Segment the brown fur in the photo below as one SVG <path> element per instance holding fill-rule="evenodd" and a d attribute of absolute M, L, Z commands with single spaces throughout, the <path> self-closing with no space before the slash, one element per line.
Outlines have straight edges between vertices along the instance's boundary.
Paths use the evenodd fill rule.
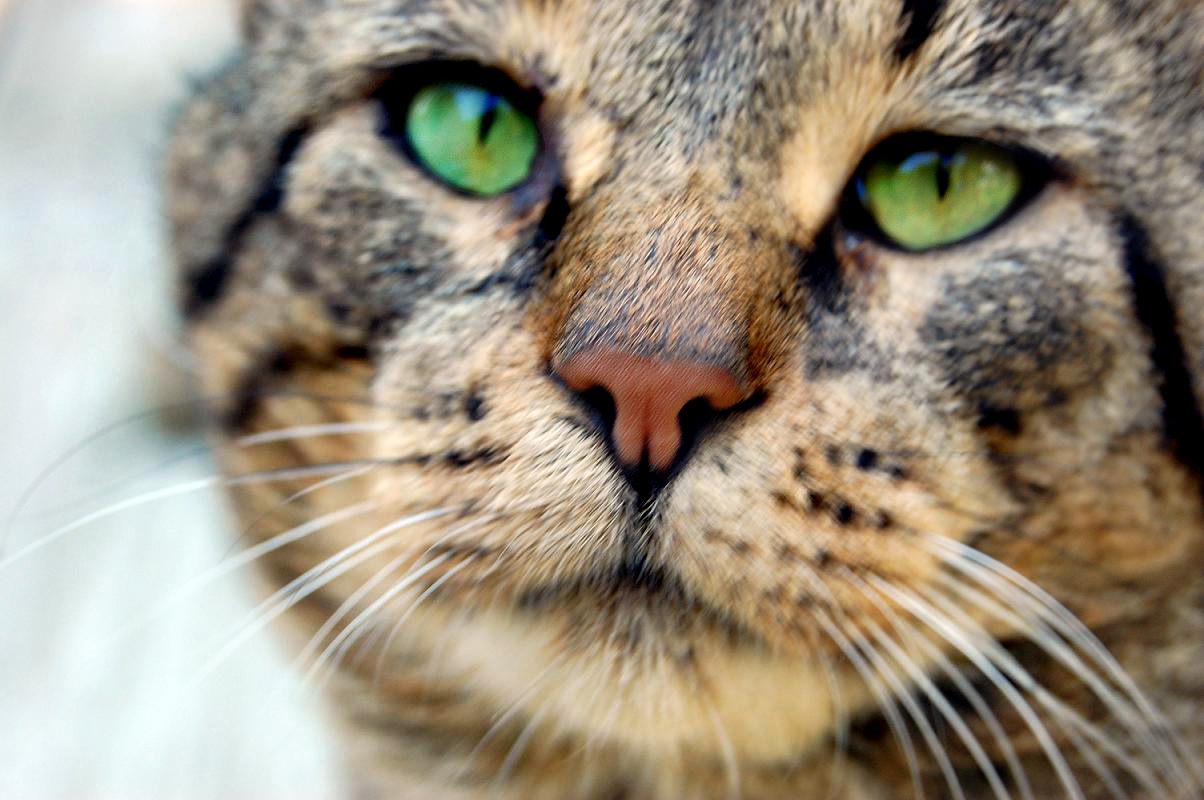
<path fill-rule="evenodd" d="M 1096 744 L 1127 797 L 1200 797 L 1195 768 L 1204 756 L 1203 461 L 1171 396 L 1198 410 L 1204 387 L 1204 175 L 1204 14 L 1196 3 L 952 1 L 932 5 L 931 36 L 903 41 L 926 2 L 590 2 L 586 0 L 249 0 L 247 52 L 199 93 L 182 118 L 170 166 L 170 213 L 204 391 L 214 399 L 216 445 L 229 476 L 317 465 L 364 467 L 350 479 L 315 485 L 330 473 L 237 486 L 233 497 L 258 540 L 366 500 L 375 508 L 271 553 L 264 573 L 278 586 L 406 514 L 446 510 L 396 531 L 391 544 L 300 603 L 292 622 L 308 638 L 362 585 L 373 586 L 318 646 L 322 647 L 412 568 L 428 570 L 373 615 L 383 635 L 354 637 L 330 685 L 331 710 L 344 726 L 353 780 L 365 797 L 664 798 L 909 797 L 913 780 L 881 710 L 888 696 L 931 720 L 968 797 L 994 796 L 971 752 L 931 703 L 949 698 L 1013 792 L 1016 788 L 998 732 L 949 680 L 946 657 L 984 694 L 1038 798 L 1065 794 L 1037 735 L 972 656 L 1023 665 L 1038 687 L 1021 686 L 1088 798 L 1111 796 L 1089 758 L 1038 695 L 1047 691 L 1096 727 Z M 1025 209 L 989 234 L 947 249 L 911 256 L 845 233 L 838 211 L 841 193 L 866 150 L 893 133 L 916 130 L 981 137 L 1045 153 L 1059 174 Z M 433 60 L 476 60 L 544 93 L 540 120 L 552 153 L 528 189 L 488 200 L 458 196 L 433 182 L 377 134 L 375 89 L 393 68 Z M 550 374 L 558 363 L 599 343 L 643 356 L 697 359 L 730 370 L 762 400 L 711 429 L 651 509 L 640 509 L 577 401 Z M 1121 716 L 1091 686 L 1117 677 L 1093 660 L 1087 678 L 1060 665 L 1036 606 L 974 582 L 937 555 L 933 537 L 978 549 L 1051 594 L 1094 632 L 1157 710 Z M 966 653 L 908 609 L 906 597 L 928 598 L 964 631 L 983 626 Z M 239 436 L 335 421 L 373 423 L 374 429 L 249 445 Z M 910 721 L 921 781 L 934 796 L 950 793 L 920 724 Z M 531 245 L 558 181 L 570 212 L 552 246 Z M 1174 316 L 1143 319 L 1142 265 L 1163 279 Z M 627 584 L 606 577 L 637 546 L 662 580 Z M 1168 371 L 1166 342 L 1180 343 L 1187 384 Z M 853 725 L 843 757 L 833 751 L 847 716 Z"/>

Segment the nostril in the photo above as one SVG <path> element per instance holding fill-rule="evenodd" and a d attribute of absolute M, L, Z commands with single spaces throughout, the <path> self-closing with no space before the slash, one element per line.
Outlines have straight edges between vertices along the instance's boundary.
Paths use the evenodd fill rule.
<path fill-rule="evenodd" d="M 705 398 L 699 397 L 687 402 L 679 412 L 678 421 L 681 432 L 681 445 L 674 462 L 674 467 L 687 459 L 700 438 L 709 429 L 725 419 L 751 410 L 763 404 L 766 397 L 764 392 L 758 390 L 739 403 L 726 407 L 717 409 Z"/>
<path fill-rule="evenodd" d="M 716 410 L 706 398 L 698 397 L 686 403 L 678 414 L 678 421 L 681 434 L 681 441 L 675 461 L 679 462 L 689 455 L 703 432 L 717 421 L 723 412 Z"/>
<path fill-rule="evenodd" d="M 608 390 L 601 386 L 595 386 L 584 390 L 574 392 L 597 427 L 609 439 L 617 418 L 617 408 L 614 398 Z"/>

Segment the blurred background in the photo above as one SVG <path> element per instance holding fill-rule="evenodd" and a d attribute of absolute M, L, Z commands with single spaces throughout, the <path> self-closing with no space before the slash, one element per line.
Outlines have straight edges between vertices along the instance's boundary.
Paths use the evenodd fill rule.
<path fill-rule="evenodd" d="M 159 173 L 172 116 L 192 79 L 220 66 L 236 46 L 234 0 L 0 0 L 0 547 L 0 799 L 53 798 L 329 798 L 337 795 L 328 737 L 312 691 L 299 686 L 276 639 L 267 630 L 229 647 L 257 603 L 246 570 L 202 582 L 231 551 L 234 534 L 219 491 L 208 484 L 214 469 L 188 413 L 187 359 L 180 349 L 163 238 Z"/>

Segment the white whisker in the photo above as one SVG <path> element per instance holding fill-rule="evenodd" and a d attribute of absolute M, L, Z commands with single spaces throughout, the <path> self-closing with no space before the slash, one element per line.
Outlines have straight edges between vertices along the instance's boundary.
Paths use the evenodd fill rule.
<path fill-rule="evenodd" d="M 897 700 L 902 704 L 917 727 L 929 750 L 936 761 L 949 789 L 956 800 L 965 800 L 965 795 L 947 754 L 929 721 L 915 700 L 912 693 L 874 646 L 866 638 L 862 631 L 857 630 L 853 641 L 860 646 L 863 653 L 867 655 L 879 673 L 887 683 Z M 863 624 L 873 625 L 867 618 Z"/>
<path fill-rule="evenodd" d="M 1015 682 L 1022 687 L 1062 725 L 1068 722 L 1086 730 L 1095 730 L 1097 737 L 1108 738 L 1105 734 L 1076 712 L 1060 701 L 1033 678 L 1026 669 L 974 620 L 949 599 L 930 589 L 927 593 L 933 603 L 941 606 L 945 613 L 959 620 L 963 626 L 977 634 L 981 640 L 980 645 L 991 659 Z M 1099 757 L 1095 747 L 1072 731 L 1068 731 L 1073 742 L 1096 773 L 1110 786 L 1117 786 L 1114 774 Z M 1140 766 L 1133 776 L 1156 796 L 1165 796 L 1168 790 L 1145 768 Z"/>
<path fill-rule="evenodd" d="M 219 667 L 236 649 L 276 619 L 287 610 L 302 600 L 348 571 L 391 546 L 391 542 L 383 542 L 374 547 L 365 549 L 357 553 L 348 553 L 346 549 L 298 576 L 255 607 L 236 631 L 219 650 L 202 665 L 194 679 L 194 683 L 200 683 Z"/>
<path fill-rule="evenodd" d="M 1175 765 L 1173 759 L 1168 760 L 1168 754 L 1159 741 L 1149 733 L 1147 721 L 1119 697 L 1060 640 L 1045 626 L 1019 617 L 997 603 L 948 576 L 944 576 L 943 583 L 973 605 L 1019 632 L 1069 670 L 1086 685 L 1115 717 L 1124 723 L 1124 729 L 1140 738 L 1142 748 L 1162 762 L 1173 774 Z M 1148 770 L 1142 769 L 1137 775 L 1148 790 L 1166 791 L 1153 780 Z"/>
<path fill-rule="evenodd" d="M 51 544 L 66 535 L 92 523 L 134 508 L 161 500 L 223 485 L 226 479 L 220 476 L 213 476 L 155 490 L 140 494 L 86 515 L 68 524 L 61 526 L 18 549 L 0 561 L 0 572 L 27 556 Z"/>
<path fill-rule="evenodd" d="M 810 613 L 826 634 L 849 661 L 872 694 L 905 758 L 916 798 L 924 798 L 924 793 L 914 746 L 906 725 L 892 697 L 875 675 L 865 660 L 827 613 L 813 609 Z M 831 608 L 839 611 L 841 606 L 825 582 L 810 568 L 800 565 L 803 577 L 811 589 L 826 600 Z M 844 720 L 837 725 L 837 742 L 842 735 L 847 742 L 848 728 L 848 719 L 842 714 L 838 714 Z M 830 688 L 837 682 L 830 675 L 831 667 L 825 656 L 826 673 L 829 677 Z M 838 764 L 834 762 L 832 766 L 833 788 L 837 785 L 836 777 Z M 832 695 L 833 706 L 837 705 L 837 694 Z M 842 614 L 841 619 L 847 621 L 847 617 Z"/>
<path fill-rule="evenodd" d="M 319 655 L 316 661 L 307 671 L 303 679 L 304 683 L 311 683 L 324 664 L 339 647 L 357 632 L 366 620 L 370 619 L 389 602 L 424 575 L 450 559 L 451 554 L 444 553 L 411 570 L 393 586 L 373 602 L 357 616 L 335 637 Z"/>
<path fill-rule="evenodd" d="M 940 668 L 941 672 L 949 679 L 968 702 L 987 727 L 996 745 L 1001 751 L 1023 800 L 1034 800 L 1028 777 L 1010 740 L 997 717 L 987 702 L 949 657 L 915 626 L 904 619 L 887 603 L 880 605 L 895 628 L 911 642 L 922 650 L 925 657 Z"/>
<path fill-rule="evenodd" d="M 496 789 L 506 782 L 518 764 L 530 741 L 537 730 L 545 709 L 538 709 L 530 718 L 510 747 L 500 765 L 497 773 L 494 778 L 493 785 Z"/>
<path fill-rule="evenodd" d="M 830 768 L 830 782 L 833 793 L 843 780 L 842 776 L 847 762 L 850 725 L 849 718 L 840 684 L 831 660 L 826 652 L 821 651 L 818 653 L 832 702 L 834 730 L 833 737 L 833 749 L 834 755 Z"/>
<path fill-rule="evenodd" d="M 478 556 L 471 556 L 464 561 L 452 567 L 443 575 L 431 583 L 394 622 L 380 648 L 380 652 L 373 679 L 374 685 L 378 685 L 383 675 L 385 662 L 389 647 L 395 636 L 399 634 L 404 624 L 420 605 L 460 571 L 478 560 Z"/>
<path fill-rule="evenodd" d="M 724 767 L 724 772 L 727 782 L 727 795 L 729 800 L 738 800 L 741 795 L 741 784 L 738 760 L 735 749 L 726 730 L 723 726 L 716 710 L 705 694 L 699 696 L 705 705 L 719 748 Z"/>
<path fill-rule="evenodd" d="M 262 512 L 243 527 L 240 534 L 231 545 L 230 551 L 236 550 L 242 538 L 252 531 L 262 522 L 267 519 L 273 514 L 302 498 L 328 487 L 361 477 L 371 471 L 375 466 L 367 466 L 359 468 L 354 468 L 331 476 L 296 491 L 286 497 L 271 508 Z"/>
<path fill-rule="evenodd" d="M 201 668 L 196 681 L 202 680 L 239 646 L 278 617 L 283 612 L 331 581 L 373 556 L 393 546 L 393 542 L 382 539 L 409 525 L 458 511 L 461 507 L 443 507 L 403 517 L 344 548 L 298 576 L 254 608 L 232 638 Z"/>
<path fill-rule="evenodd" d="M 90 524 L 147 504 L 211 488 L 228 487 L 287 480 L 333 474 L 352 467 L 368 466 L 379 462 L 365 461 L 350 461 L 295 468 L 285 468 L 229 477 L 221 476 L 212 476 L 146 492 L 103 508 L 62 526 L 18 549 L 0 561 L 0 573 L 18 561 L 46 547 L 65 536 Z"/>
<path fill-rule="evenodd" d="M 1000 800 L 1008 800 L 1011 796 L 1005 787 L 994 766 L 977 739 L 940 690 L 911 656 L 878 625 L 868 618 L 865 623 L 880 644 L 908 674 L 913 683 L 918 684 L 924 694 L 938 710 L 967 748 L 979 769 L 987 780 L 994 795 Z M 851 582 L 858 586 L 864 596 L 888 617 L 894 613 L 887 603 L 873 593 L 865 582 L 851 572 L 848 577 Z"/>
<path fill-rule="evenodd" d="M 550 661 L 501 713 L 496 716 L 494 721 L 464 758 L 459 768 L 452 774 L 450 782 L 455 784 L 461 781 L 475 762 L 483 749 L 518 713 L 529 698 L 546 681 L 547 677 L 554 669 L 559 668 L 568 655 L 562 655 Z"/>
<path fill-rule="evenodd" d="M 438 507 L 437 508 L 404 516 L 388 524 L 357 540 L 325 560 L 319 567 L 332 564 L 347 555 L 369 547 L 402 529 L 426 521 L 462 511 L 466 507 L 463 505 Z"/>
<path fill-rule="evenodd" d="M 246 447 L 302 438 L 314 438 L 324 435 L 375 432 L 388 429 L 388 423 L 336 423 L 328 425 L 297 426 L 261 432 L 233 440 L 233 446 Z M 117 488 L 135 483 L 146 477 L 160 474 L 168 468 L 211 453 L 210 446 L 202 445 L 189 448 L 157 463 L 133 472 L 83 496 L 67 500 L 56 500 L 53 512 L 60 513 L 76 506 L 100 499 Z M 47 510 L 24 512 L 24 508 L 40 485 L 72 456 L 95 439 L 113 432 L 107 427 L 70 450 L 46 468 L 33 479 L 6 519 L 0 552 L 0 557 L 8 552 L 13 528 L 17 520 L 46 515 L 51 512 Z M 109 427 L 115 429 L 127 424 L 132 420 L 126 420 Z"/>
<path fill-rule="evenodd" d="M 379 653 L 374 671 L 374 685 L 380 682 L 391 641 L 397 636 L 413 608 L 399 616 L 385 636 L 383 644 L 379 645 Z M 450 530 L 429 547 L 423 555 L 470 530 L 497 520 L 506 515 L 499 513 L 494 514 L 465 523 Z M 440 586 L 467 564 L 479 560 L 478 556 L 473 556 L 467 561 L 451 570 L 428 589 L 427 594 Z M 426 593 L 415 602 L 415 606 L 422 601 Z M 370 644 L 367 649 L 371 649 L 376 644 Z"/>
<path fill-rule="evenodd" d="M 295 668 L 299 669 L 309 661 L 341 620 L 367 596 L 372 590 L 413 557 L 418 548 L 414 546 L 391 560 L 347 597 L 310 638 L 306 645 L 293 662 Z"/>
<path fill-rule="evenodd" d="M 438 548 L 467 531 L 496 520 L 504 516 L 498 512 L 463 523 L 448 530 L 431 543 L 416 557 L 415 561 L 422 559 Z M 376 648 L 378 640 L 386 634 L 382 626 L 373 626 L 380 629 L 366 641 L 363 648 L 365 652 Z M 376 673 L 379 681 L 379 664 Z M 381 651 L 381 658 L 384 658 L 384 651 Z"/>
<path fill-rule="evenodd" d="M 234 445 L 240 447 L 251 447 L 269 443 L 334 435 L 387 432 L 397 427 L 397 423 L 388 421 L 344 422 L 295 426 L 259 432 L 239 437 L 234 440 Z"/>
<path fill-rule="evenodd" d="M 237 555 L 227 558 L 213 568 L 190 580 L 170 595 L 153 611 L 123 626 L 115 633 L 115 637 L 121 637 L 154 620 L 198 591 L 224 576 L 270 553 L 315 533 L 352 518 L 375 510 L 379 505 L 372 501 L 365 501 L 318 517 L 241 551 Z"/>
<path fill-rule="evenodd" d="M 975 549 L 945 537 L 930 535 L 925 540 L 951 556 L 944 559 L 951 565 L 981 583 L 990 583 L 993 588 L 992 578 L 1002 579 L 1015 586 L 1022 594 L 1009 593 L 1009 598 L 1013 601 L 1031 608 L 1034 603 L 1038 608 L 1034 610 L 1068 640 L 1085 650 L 1125 692 L 1151 723 L 1155 733 L 1163 733 L 1174 729 L 1139 688 L 1128 673 L 1089 628 L 1050 594 L 1012 568 Z M 1176 761 L 1181 768 L 1194 762 L 1183 743 L 1173 737 L 1165 736 L 1168 746 L 1176 751 Z M 1204 775 L 1196 774 L 1196 782 L 1204 781 Z M 977 570 L 970 569 L 971 564 L 979 566 Z"/>
<path fill-rule="evenodd" d="M 1065 718 L 1061 714 L 1054 713 L 1053 719 L 1085 761 L 1094 774 L 1099 778 L 1110 795 L 1116 800 L 1128 800 L 1129 796 L 1119 784 L 1115 775 L 1101 756 L 1096 748 L 1086 741 L 1073 725 L 1073 721 Z"/>
<path fill-rule="evenodd" d="M 11 512 L 6 517 L 2 536 L 0 536 L 0 558 L 9 552 L 13 528 L 17 519 L 21 518 L 25 507 L 42 484 L 61 467 L 87 447 L 100 441 L 116 431 L 153 417 L 165 411 L 197 405 L 203 400 L 191 400 L 185 402 L 169 404 L 148 410 L 138 412 L 112 422 L 73 444 L 37 473 L 18 497 Z M 196 448 L 196 452 L 202 454 L 208 451 L 208 448 Z M 169 466 L 175 459 L 167 461 Z"/>
<path fill-rule="evenodd" d="M 913 785 L 916 798 L 925 798 L 920 775 L 917 758 L 911 737 L 892 697 L 858 651 L 826 612 L 816 611 L 812 615 L 853 666 L 873 695 L 904 755 Z"/>
<path fill-rule="evenodd" d="M 1003 606 L 979 595 L 959 588 L 968 598 L 993 615 L 1013 625 L 1088 685 L 1100 700 L 1138 736 L 1144 749 L 1162 763 L 1181 793 L 1191 793 L 1195 782 L 1184 757 L 1184 746 L 1168 733 L 1173 728 L 1153 706 L 1106 648 L 1071 612 L 1034 584 L 1008 567 L 972 549 L 939 537 L 929 537 L 939 546 L 943 560 L 1014 608 L 1028 612 L 1022 619 Z M 1058 635 L 1081 649 L 1116 682 L 1132 704 L 1127 703 L 1070 649 Z"/>
<path fill-rule="evenodd" d="M 1077 738 L 1080 733 L 1092 741 L 1110 757 L 1138 779 L 1139 783 L 1160 793 L 1164 791 L 1150 772 L 1147 766 L 1137 761 L 1120 747 L 1114 739 L 1108 736 L 1096 725 L 1092 723 L 1056 697 L 1048 695 L 1044 702 L 1054 707 L 1054 716 L 1067 732 L 1069 736 L 1075 737 L 1082 753 L 1085 747 L 1084 758 L 1094 755 L 1094 748 Z M 1099 766 L 1092 765 L 1102 780 L 1112 773 L 1101 762 Z"/>
<path fill-rule="evenodd" d="M 987 679 L 1001 691 L 1035 736 L 1068 795 L 1075 800 L 1085 800 L 1085 796 L 1071 769 L 1042 721 L 1016 688 L 981 651 L 980 645 L 971 640 L 968 632 L 954 623 L 913 592 L 894 585 L 876 576 L 871 576 L 870 581 L 878 590 L 904 608 L 937 633 L 971 661 Z"/>

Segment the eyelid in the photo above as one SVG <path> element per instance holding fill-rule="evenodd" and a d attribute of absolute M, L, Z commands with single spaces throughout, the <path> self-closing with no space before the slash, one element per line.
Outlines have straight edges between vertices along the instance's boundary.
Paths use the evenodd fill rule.
<path fill-rule="evenodd" d="M 543 100 L 542 93 L 535 88 L 526 86 L 502 68 L 469 61 L 446 61 L 438 60 L 401 65 L 384 72 L 371 97 L 383 103 L 404 108 L 418 91 L 435 83 L 462 83 L 474 85 L 505 98 L 518 110 L 536 119 Z"/>

